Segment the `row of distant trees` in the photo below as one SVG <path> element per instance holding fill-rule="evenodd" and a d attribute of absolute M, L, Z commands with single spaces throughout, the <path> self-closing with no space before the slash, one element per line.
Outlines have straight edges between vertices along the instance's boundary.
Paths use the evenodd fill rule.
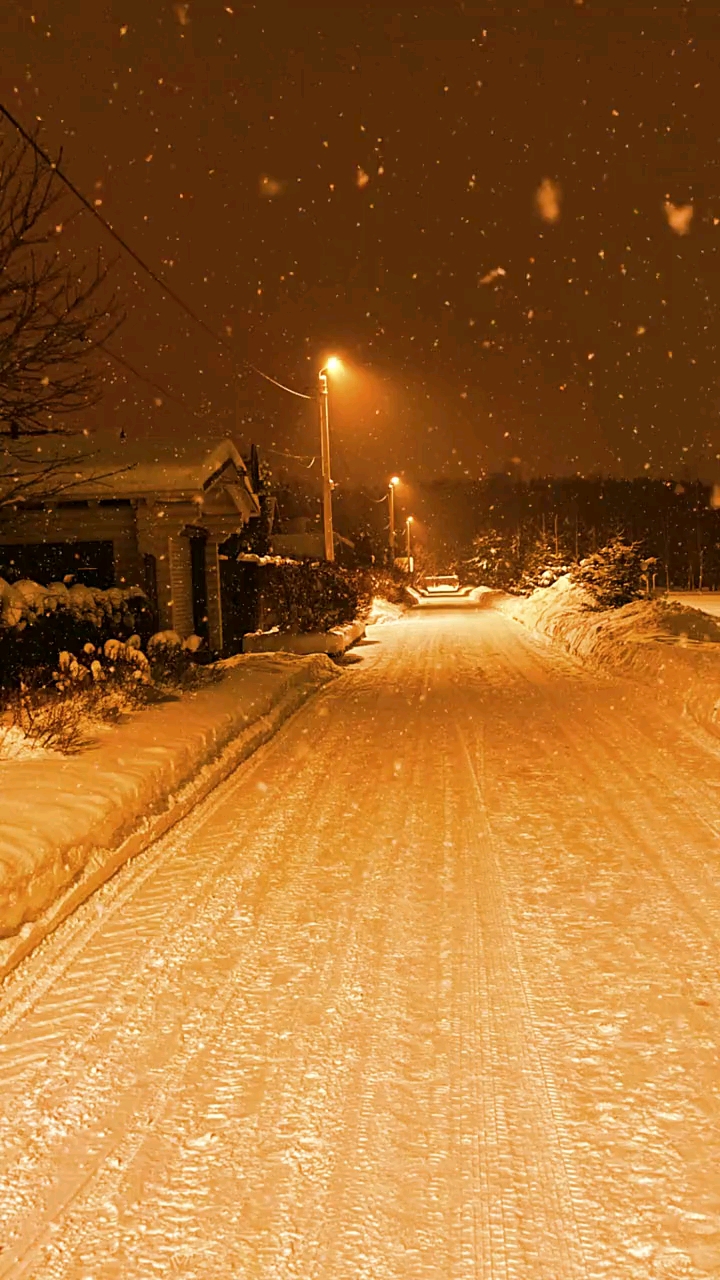
<path fill-rule="evenodd" d="M 617 539 L 639 544 L 655 585 L 669 589 L 720 589 L 720 511 L 713 506 L 714 489 L 697 481 L 675 482 L 649 479 L 617 480 L 598 477 L 540 479 L 522 482 L 499 476 L 468 484 L 438 482 L 423 489 L 420 503 L 435 558 L 442 564 L 483 573 L 488 584 L 511 589 L 533 585 L 546 569 L 576 563 Z"/>

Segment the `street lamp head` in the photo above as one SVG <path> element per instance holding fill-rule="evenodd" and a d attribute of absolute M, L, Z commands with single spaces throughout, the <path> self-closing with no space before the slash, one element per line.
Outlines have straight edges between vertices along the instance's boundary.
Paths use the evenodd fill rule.
<path fill-rule="evenodd" d="M 343 367 L 341 360 L 338 357 L 332 356 L 327 359 L 325 368 L 328 373 L 333 374 L 341 372 Z"/>
<path fill-rule="evenodd" d="M 408 515 L 406 519 L 406 523 L 409 525 L 413 523 L 414 522 L 414 518 L 412 515 Z"/>
<path fill-rule="evenodd" d="M 401 482 L 399 476 L 392 476 L 389 482 L 390 486 L 397 487 Z"/>

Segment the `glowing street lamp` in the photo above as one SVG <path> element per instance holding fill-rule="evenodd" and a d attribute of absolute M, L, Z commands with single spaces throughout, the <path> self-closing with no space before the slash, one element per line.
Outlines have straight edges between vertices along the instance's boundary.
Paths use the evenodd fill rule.
<path fill-rule="evenodd" d="M 388 486 L 389 522 L 389 556 L 390 568 L 393 565 L 395 556 L 395 489 L 400 483 L 400 478 L 394 475 L 390 480 Z"/>
<path fill-rule="evenodd" d="M 329 358 L 319 374 L 319 389 L 322 485 L 323 493 L 323 517 L 325 558 L 332 562 L 335 558 L 332 513 L 332 493 L 333 485 L 330 472 L 330 446 L 328 397 L 328 377 L 342 371 L 342 362 L 335 356 Z"/>

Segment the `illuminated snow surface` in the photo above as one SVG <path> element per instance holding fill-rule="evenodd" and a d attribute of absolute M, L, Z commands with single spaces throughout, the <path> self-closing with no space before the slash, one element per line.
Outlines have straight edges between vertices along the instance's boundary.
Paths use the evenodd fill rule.
<path fill-rule="evenodd" d="M 435 605 L 371 632 L 347 669 L 170 834 L 125 868 L 16 971 L 0 998 L 0 1277 L 145 1280 L 152 1275 L 254 1280 L 554 1280 L 607 1276 L 617 1280 L 720 1275 L 720 1094 L 718 996 L 720 917 L 720 743 L 660 709 L 648 690 L 593 676 L 498 612 Z"/>
<path fill-rule="evenodd" d="M 681 593 L 670 593 L 668 599 L 677 601 L 689 607 L 706 612 L 716 617 L 720 617 L 720 592 L 683 592 Z"/>

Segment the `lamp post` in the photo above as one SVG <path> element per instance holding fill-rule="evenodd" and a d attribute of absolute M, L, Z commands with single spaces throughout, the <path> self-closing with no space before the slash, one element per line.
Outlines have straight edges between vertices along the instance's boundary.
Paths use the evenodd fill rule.
<path fill-rule="evenodd" d="M 412 554 L 411 529 L 414 517 L 410 514 L 406 519 L 406 552 L 408 564 L 408 570 L 412 580 L 414 572 L 414 566 Z"/>
<path fill-rule="evenodd" d="M 389 522 L 389 561 L 391 569 L 394 563 L 395 555 L 395 489 L 400 483 L 399 477 L 393 476 L 390 480 L 388 486 Z"/>
<path fill-rule="evenodd" d="M 319 378 L 319 392 L 322 484 L 323 498 L 323 518 L 325 558 L 329 561 L 334 561 L 335 557 L 332 514 L 332 493 L 333 485 L 330 472 L 330 453 L 328 376 L 342 367 L 340 361 L 332 356 L 320 371 Z"/>

